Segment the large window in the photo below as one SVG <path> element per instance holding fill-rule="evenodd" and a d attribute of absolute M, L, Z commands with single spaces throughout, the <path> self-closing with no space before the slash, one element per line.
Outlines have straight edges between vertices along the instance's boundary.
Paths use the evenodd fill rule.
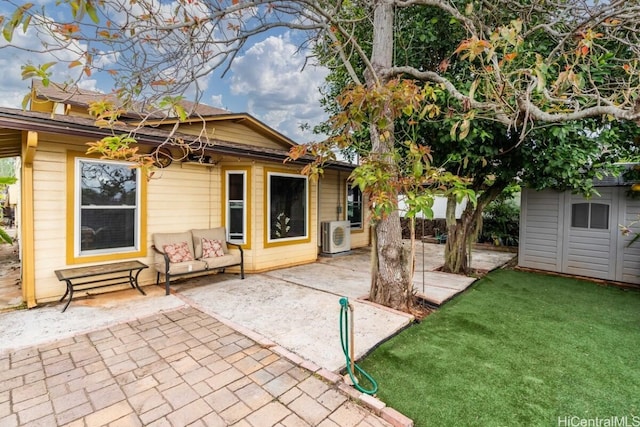
<path fill-rule="evenodd" d="M 267 174 L 268 184 L 267 193 L 268 197 L 267 204 L 267 214 L 268 242 L 294 240 L 299 240 L 308 237 L 308 182 L 306 177 L 297 175 L 269 172 Z"/>
<path fill-rule="evenodd" d="M 130 163 L 123 162 L 76 158 L 74 166 L 74 210 L 73 233 L 74 245 L 73 256 L 79 258 L 128 252 L 130 256 L 139 255 L 129 253 L 141 251 L 141 179 L 140 170 L 132 168 Z"/>
<path fill-rule="evenodd" d="M 572 206 L 572 211 L 571 226 L 577 228 L 600 229 L 605 230 L 609 228 L 609 205 L 597 203 L 574 203 Z"/>
<path fill-rule="evenodd" d="M 246 243 L 246 220 L 247 216 L 246 201 L 246 171 L 226 171 L 226 227 L 229 241 L 236 243 L 242 244 Z"/>
<path fill-rule="evenodd" d="M 347 200 L 347 218 L 350 222 L 351 228 L 358 229 L 363 229 L 363 200 L 362 193 L 359 187 L 352 187 L 348 183 Z"/>

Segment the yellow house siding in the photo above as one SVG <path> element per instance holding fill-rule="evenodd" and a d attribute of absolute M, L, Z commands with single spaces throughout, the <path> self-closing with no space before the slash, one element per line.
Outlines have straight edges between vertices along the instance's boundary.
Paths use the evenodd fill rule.
<path fill-rule="evenodd" d="M 339 173 L 338 171 L 326 170 L 324 176 L 319 180 L 320 188 L 320 199 L 319 206 L 320 222 L 333 221 L 346 219 L 345 208 L 346 192 L 345 194 L 346 173 Z M 338 213 L 339 205 L 342 212 Z"/>
<path fill-rule="evenodd" d="M 244 143 L 255 146 L 268 148 L 285 149 L 289 148 L 288 144 L 279 143 L 269 138 L 264 136 L 241 123 L 225 122 L 215 122 L 213 125 L 215 129 L 214 134 L 213 134 L 215 138 L 226 141 Z"/>
<path fill-rule="evenodd" d="M 34 161 L 34 226 L 35 246 L 34 255 L 35 267 L 36 300 L 40 302 L 56 298 L 64 293 L 65 285 L 57 280 L 53 271 L 67 266 L 65 249 L 66 241 L 66 155 L 64 148 L 47 142 L 42 135 Z"/>
<path fill-rule="evenodd" d="M 79 117 L 91 117 L 87 107 L 67 104 L 40 99 L 35 99 L 30 104 L 30 110 L 40 112 L 52 113 L 54 112 L 60 114 L 71 115 Z"/>
<path fill-rule="evenodd" d="M 241 123 L 220 121 L 213 121 L 206 124 L 206 135 L 210 138 L 231 142 L 247 144 L 252 146 L 277 149 L 289 149 L 291 145 L 277 142 L 265 136 Z M 182 123 L 179 127 L 178 132 L 190 135 L 203 135 L 203 122 L 196 122 L 190 123 Z M 158 126 L 167 129 L 172 128 L 173 125 Z"/>
<path fill-rule="evenodd" d="M 194 228 L 207 228 L 219 225 L 220 217 L 218 203 L 220 197 L 218 185 L 219 181 L 219 170 L 214 167 L 186 165 L 176 163 L 156 174 L 160 178 L 153 178 L 149 181 L 147 190 L 148 204 L 148 227 L 149 233 L 160 232 L 179 232 Z"/>
<path fill-rule="evenodd" d="M 347 220 L 347 191 L 349 183 L 347 181 L 349 174 L 346 172 L 341 172 L 333 170 L 326 170 L 323 178 L 320 179 L 320 193 L 319 208 L 320 222 L 328 221 Z M 370 218 L 366 208 L 367 202 L 366 197 L 363 201 L 364 218 L 362 230 L 352 229 L 350 238 L 352 248 L 367 247 L 370 243 Z M 338 205 L 341 209 L 341 213 L 338 215 Z M 321 245 L 321 240 L 317 243 Z"/>

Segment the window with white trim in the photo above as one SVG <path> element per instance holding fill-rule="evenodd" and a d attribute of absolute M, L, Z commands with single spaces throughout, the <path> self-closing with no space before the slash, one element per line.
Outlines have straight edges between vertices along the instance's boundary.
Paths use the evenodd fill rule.
<path fill-rule="evenodd" d="M 275 241 L 296 240 L 308 237 L 308 226 L 307 222 L 308 214 L 308 179 L 304 176 L 272 172 L 268 172 L 267 192 L 268 196 L 267 205 L 268 242 Z"/>
<path fill-rule="evenodd" d="M 351 228 L 356 229 L 363 229 L 363 198 L 362 193 L 359 187 L 352 187 L 348 183 L 347 198 L 347 218 L 350 222 Z"/>
<path fill-rule="evenodd" d="M 83 256 L 140 251 L 141 231 L 140 195 L 141 175 L 139 168 L 132 168 L 130 163 L 124 162 L 76 158 L 75 171 L 75 207 L 76 211 L 74 227 L 75 244 L 74 249 L 75 256 Z"/>
<path fill-rule="evenodd" d="M 598 229 L 606 230 L 609 229 L 609 204 L 593 203 L 573 203 L 572 208 L 571 227 L 577 228 Z"/>
<path fill-rule="evenodd" d="M 228 234 L 227 239 L 233 243 L 246 244 L 246 223 L 247 219 L 246 204 L 246 180 L 247 171 L 226 171 L 226 198 L 227 202 L 226 222 L 225 226 Z"/>

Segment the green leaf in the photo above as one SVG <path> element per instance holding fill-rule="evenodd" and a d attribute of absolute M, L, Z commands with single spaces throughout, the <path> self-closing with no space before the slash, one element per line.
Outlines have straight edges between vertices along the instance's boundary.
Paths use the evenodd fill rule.
<path fill-rule="evenodd" d="M 180 121 L 183 122 L 187 120 L 187 114 L 184 108 L 180 104 L 176 104 L 174 107 L 174 109 L 179 118 Z"/>
<path fill-rule="evenodd" d="M 29 93 L 24 96 L 24 97 L 21 104 L 23 110 L 26 110 L 30 100 L 31 100 L 31 94 Z"/>
<path fill-rule="evenodd" d="M 429 207 L 424 207 L 422 211 L 423 215 L 428 219 L 433 219 L 434 215 L 433 209 Z"/>
<path fill-rule="evenodd" d="M 32 17 L 31 15 L 28 15 L 23 22 L 23 32 L 27 33 L 26 32 L 31 21 Z"/>
<path fill-rule="evenodd" d="M 56 62 L 49 62 L 44 64 L 39 68 L 43 71 L 45 71 L 52 66 L 56 64 Z"/>
<path fill-rule="evenodd" d="M 99 18 L 97 14 L 97 10 L 94 6 L 92 1 L 91 0 L 87 0 L 86 4 L 85 5 L 85 9 L 87 13 L 91 19 L 95 24 L 99 23 Z"/>
<path fill-rule="evenodd" d="M 11 244 L 13 243 L 13 239 L 7 233 L 4 229 L 0 228 L 0 241 L 5 242 L 3 243 Z"/>
<path fill-rule="evenodd" d="M 14 184 L 17 182 L 17 178 L 16 177 L 12 177 L 4 176 L 5 177 L 0 177 L 0 185 L 7 185 Z"/>
<path fill-rule="evenodd" d="M 418 160 L 413 165 L 413 176 L 417 178 L 423 175 L 424 169 L 422 162 Z"/>
<path fill-rule="evenodd" d="M 7 42 L 11 42 L 12 40 L 13 33 L 15 29 L 15 24 L 11 21 L 10 21 L 4 26 L 3 31 L 3 36 Z"/>

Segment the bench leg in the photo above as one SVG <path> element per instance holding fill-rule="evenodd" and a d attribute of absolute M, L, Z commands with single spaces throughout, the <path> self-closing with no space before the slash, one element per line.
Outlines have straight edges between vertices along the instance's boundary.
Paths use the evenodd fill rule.
<path fill-rule="evenodd" d="M 132 287 L 138 290 L 141 294 L 146 296 L 146 294 L 140 287 L 138 283 L 138 277 L 140 273 L 143 270 L 139 269 L 136 273 L 135 276 L 132 275 L 133 271 L 130 271 L 129 278 Z"/>
<path fill-rule="evenodd" d="M 69 299 L 62 310 L 63 314 L 65 312 L 69 305 L 73 297 L 73 287 L 69 280 L 66 280 L 67 289 L 64 295 L 60 301 L 60 302 L 64 299 L 67 294 L 69 294 Z"/>
<path fill-rule="evenodd" d="M 167 273 L 165 276 L 165 295 L 170 295 L 170 274 Z"/>

